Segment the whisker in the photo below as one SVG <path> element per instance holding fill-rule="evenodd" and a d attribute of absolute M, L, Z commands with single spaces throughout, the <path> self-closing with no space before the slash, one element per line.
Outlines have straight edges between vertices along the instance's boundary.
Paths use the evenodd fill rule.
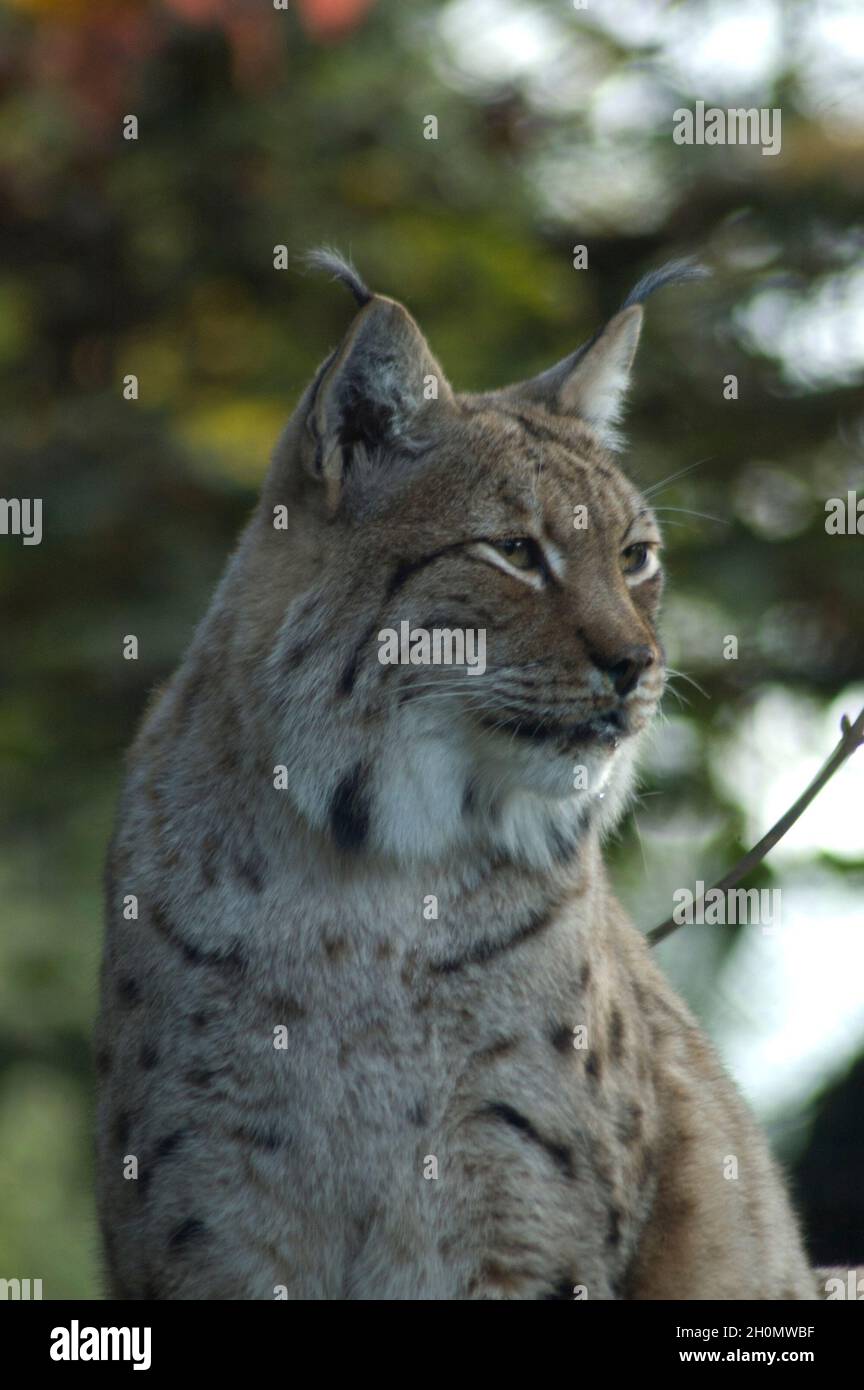
<path fill-rule="evenodd" d="M 671 683 L 667 682 L 664 692 L 664 694 L 667 692 L 675 697 L 681 706 L 690 706 L 691 702 L 678 691 L 674 687 Z"/>
<path fill-rule="evenodd" d="M 651 509 L 656 513 L 667 512 L 676 512 L 713 521 L 725 525 L 731 525 L 730 519 L 717 517 L 711 514 L 704 513 L 693 509 L 667 506 L 668 507 L 656 507 Z"/>
<path fill-rule="evenodd" d="M 684 672 L 667 666 L 666 670 L 670 675 L 685 680 L 707 699 L 711 699 L 710 695 L 698 681 Z"/>
<path fill-rule="evenodd" d="M 633 817 L 633 822 L 640 849 L 645 875 L 648 876 L 648 867 L 642 835 L 637 816 L 634 810 Z"/>
<path fill-rule="evenodd" d="M 680 478 L 688 474 L 696 468 L 706 463 L 714 460 L 718 456 L 707 456 L 699 460 L 676 472 L 648 488 L 643 490 L 643 494 L 646 498 Z"/>

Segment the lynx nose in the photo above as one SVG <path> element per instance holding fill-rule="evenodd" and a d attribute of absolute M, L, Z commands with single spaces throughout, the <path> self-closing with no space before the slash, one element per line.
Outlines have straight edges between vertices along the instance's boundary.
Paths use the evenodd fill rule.
<path fill-rule="evenodd" d="M 617 694 L 622 697 L 628 695 L 635 687 L 643 671 L 654 662 L 654 653 L 648 645 L 632 645 L 618 653 L 613 661 L 602 667 L 612 679 Z"/>

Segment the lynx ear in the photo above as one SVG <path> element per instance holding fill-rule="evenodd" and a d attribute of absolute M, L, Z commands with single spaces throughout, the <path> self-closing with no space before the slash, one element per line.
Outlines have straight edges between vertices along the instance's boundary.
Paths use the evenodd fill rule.
<path fill-rule="evenodd" d="M 523 398 L 541 403 L 555 413 L 576 415 L 594 428 L 604 443 L 614 448 L 619 441 L 615 427 L 620 418 L 642 326 L 643 312 L 640 306 L 635 305 L 617 313 L 594 340 L 533 380 L 515 389 Z"/>
<path fill-rule="evenodd" d="M 642 278 L 627 297 L 620 311 L 593 337 L 561 362 L 531 380 L 507 389 L 503 395 L 543 405 L 553 413 L 576 415 L 594 428 L 603 442 L 614 449 L 621 444 L 615 427 L 621 416 L 643 320 L 642 302 L 657 289 L 669 284 L 702 277 L 710 272 L 690 260 L 673 261 Z"/>
<path fill-rule="evenodd" d="M 423 450 L 432 415 L 452 401 L 452 392 L 415 321 L 401 305 L 385 297 L 371 294 L 350 266 L 329 254 L 315 256 L 315 263 L 332 270 L 349 285 L 362 307 L 341 345 L 320 371 L 306 420 L 304 460 L 308 469 L 325 481 L 331 504 L 338 500 L 346 477 L 358 461 L 367 472 L 369 467 L 391 468 L 398 458 L 409 459 Z"/>

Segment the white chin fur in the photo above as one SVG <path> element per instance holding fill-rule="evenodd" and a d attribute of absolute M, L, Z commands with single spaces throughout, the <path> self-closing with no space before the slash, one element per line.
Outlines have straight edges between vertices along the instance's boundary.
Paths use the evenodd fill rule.
<path fill-rule="evenodd" d="M 568 842 L 575 849 L 589 822 L 604 832 L 613 826 L 625 807 L 632 781 L 636 739 L 627 739 L 615 750 L 590 746 L 565 757 L 517 739 L 483 736 L 454 710 L 433 718 L 408 704 L 384 727 L 362 733 L 353 722 L 328 730 L 314 694 L 308 703 L 293 706 L 292 718 L 283 731 L 278 760 L 289 766 L 289 796 L 303 817 L 326 833 L 329 827 L 329 808 L 334 789 L 347 770 L 361 761 L 366 768 L 370 810 L 366 851 L 399 861 L 448 863 L 454 856 L 505 853 L 520 862 L 541 868 L 560 862 Z M 585 768 L 585 787 L 574 788 L 574 769 L 578 764 Z"/>

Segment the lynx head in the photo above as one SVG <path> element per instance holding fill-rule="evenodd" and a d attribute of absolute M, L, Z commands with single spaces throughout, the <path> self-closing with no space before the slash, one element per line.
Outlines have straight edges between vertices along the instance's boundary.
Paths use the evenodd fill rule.
<path fill-rule="evenodd" d="M 260 595 L 255 623 L 277 762 L 287 765 L 294 806 L 346 854 L 435 860 L 465 850 L 546 866 L 571 855 L 589 826 L 606 827 L 619 815 L 631 784 L 635 748 L 661 697 L 665 671 L 656 625 L 662 582 L 660 531 L 651 508 L 616 463 L 617 426 L 641 327 L 643 301 L 655 288 L 704 273 L 688 262 L 673 263 L 639 281 L 618 313 L 587 343 L 538 377 L 481 395 L 454 394 L 414 320 L 400 304 L 369 291 L 349 264 L 328 251 L 313 259 L 349 287 L 360 308 L 346 336 L 307 389 L 279 445 L 244 552 Z"/>

